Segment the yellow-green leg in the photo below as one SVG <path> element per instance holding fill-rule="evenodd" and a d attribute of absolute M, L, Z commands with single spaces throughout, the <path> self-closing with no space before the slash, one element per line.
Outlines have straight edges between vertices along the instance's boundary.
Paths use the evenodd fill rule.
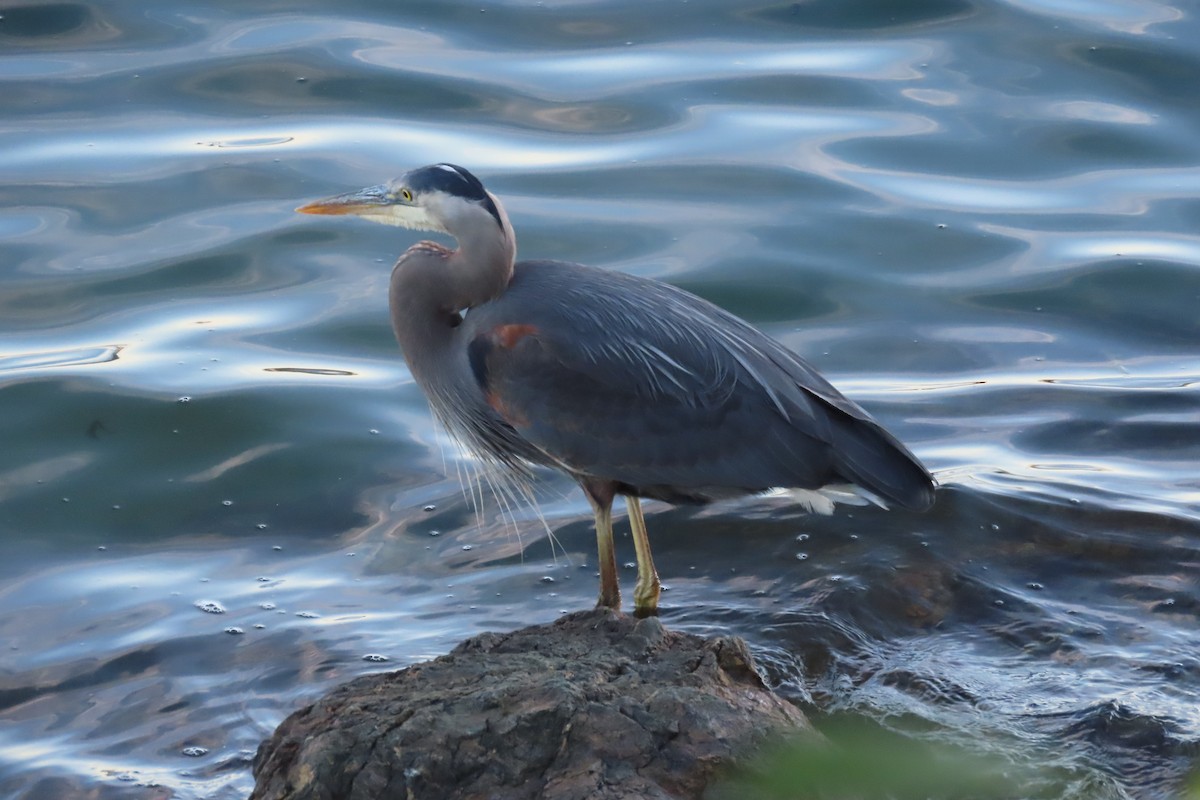
<path fill-rule="evenodd" d="M 620 610 L 620 591 L 616 563 L 613 537 L 611 508 L 614 494 L 610 486 L 584 484 L 583 488 L 593 508 L 597 541 L 600 576 L 600 593 L 596 606 Z"/>
<path fill-rule="evenodd" d="M 644 617 L 657 615 L 657 607 L 661 589 L 661 584 L 653 562 L 647 530 L 639 499 L 635 496 L 626 496 L 626 503 L 637 557 L 637 581 L 634 592 L 634 616 Z"/>

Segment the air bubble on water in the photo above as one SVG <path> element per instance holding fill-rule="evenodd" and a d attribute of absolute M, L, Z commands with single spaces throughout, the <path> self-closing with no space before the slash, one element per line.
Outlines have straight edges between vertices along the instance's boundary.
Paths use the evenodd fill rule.
<path fill-rule="evenodd" d="M 282 546 L 277 545 L 272 547 L 273 552 L 274 551 L 281 551 L 283 550 Z"/>
<path fill-rule="evenodd" d="M 1000 528 L 999 524 L 993 523 L 990 526 L 991 530 L 995 531 L 999 531 L 1001 529 Z"/>
<path fill-rule="evenodd" d="M 257 523 L 254 527 L 258 530 L 264 530 L 268 528 L 269 527 L 267 523 Z"/>
<path fill-rule="evenodd" d="M 185 395 L 186 396 L 181 396 L 177 398 L 176 402 L 180 404 L 186 404 L 191 402 L 192 398 Z"/>
<path fill-rule="evenodd" d="M 226 613 L 226 608 L 220 602 L 213 600 L 198 600 L 194 602 L 194 606 L 205 613 L 214 614 L 222 614 Z"/>
<path fill-rule="evenodd" d="M 272 602 L 265 602 L 260 604 L 260 609 L 265 610 L 273 610 L 276 608 L 276 604 Z"/>
<path fill-rule="evenodd" d="M 555 578 L 549 575 L 541 576 L 541 582 L 549 584 L 555 582 Z"/>
<path fill-rule="evenodd" d="M 434 529 L 436 530 L 429 530 L 428 535 L 432 537 L 436 537 L 441 535 L 441 531 Z"/>
<path fill-rule="evenodd" d="M 102 545 L 97 547 L 98 552 L 99 551 L 106 551 L 107 547 Z"/>
<path fill-rule="evenodd" d="M 1037 591 L 1044 589 L 1044 585 L 1038 582 L 1032 581 L 1026 584 L 1027 588 Z"/>
<path fill-rule="evenodd" d="M 373 428 L 369 430 L 369 434 L 373 435 L 377 435 L 381 432 L 377 429 Z"/>
<path fill-rule="evenodd" d="M 802 561 L 808 559 L 808 553 L 801 552 L 796 554 L 795 558 Z"/>
<path fill-rule="evenodd" d="M 296 613 L 296 616 L 301 618 L 308 619 L 316 619 L 320 618 L 320 615 L 314 612 L 308 611 L 301 611 Z"/>
<path fill-rule="evenodd" d="M 265 576 L 259 576 L 256 580 L 261 583 L 271 582 L 272 578 Z"/>
<path fill-rule="evenodd" d="M 235 626 L 231 626 L 224 629 L 225 633 L 233 635 L 239 635 L 244 634 L 244 629 Z"/>
<path fill-rule="evenodd" d="M 626 569 L 636 569 L 637 565 L 636 562 L 625 562 L 622 566 Z"/>
<path fill-rule="evenodd" d="M 431 512 L 436 510 L 436 504 L 428 504 L 423 507 L 423 511 L 427 512 Z"/>
<path fill-rule="evenodd" d="M 469 551 L 473 549 L 473 545 L 469 544 L 464 544 L 461 549 L 464 551 Z"/>
<path fill-rule="evenodd" d="M 363 655 L 362 660 L 374 663 L 382 663 L 391 660 L 386 656 L 381 654 L 371 653 Z"/>
<path fill-rule="evenodd" d="M 227 499 L 222 501 L 222 505 L 228 507 L 233 505 L 233 501 L 229 499 Z"/>
<path fill-rule="evenodd" d="M 197 746 L 189 746 L 183 748 L 181 751 L 182 755 L 189 757 L 200 757 L 205 755 L 209 752 L 208 748 Z"/>
<path fill-rule="evenodd" d="M 795 537 L 795 540 L 800 542 L 807 541 L 810 537 L 810 535 L 806 533 L 801 533 Z"/>
<path fill-rule="evenodd" d="M 266 628 L 265 624 L 260 623 L 256 623 L 253 627 L 257 630 L 261 630 Z"/>

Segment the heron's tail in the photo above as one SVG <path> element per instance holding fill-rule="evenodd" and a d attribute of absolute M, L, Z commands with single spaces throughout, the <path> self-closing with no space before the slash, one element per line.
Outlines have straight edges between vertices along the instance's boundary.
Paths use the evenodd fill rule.
<path fill-rule="evenodd" d="M 936 482 L 928 471 L 912 453 L 893 436 L 872 420 L 856 418 L 843 413 L 831 414 L 832 446 L 835 471 L 844 478 L 863 487 L 886 502 L 914 511 L 925 511 L 933 504 Z"/>

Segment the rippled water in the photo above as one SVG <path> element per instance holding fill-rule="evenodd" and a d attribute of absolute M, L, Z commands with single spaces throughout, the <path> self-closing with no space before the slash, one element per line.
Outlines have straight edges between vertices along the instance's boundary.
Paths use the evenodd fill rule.
<path fill-rule="evenodd" d="M 571 483 L 548 474 L 540 506 L 562 549 L 552 549 L 532 509 L 506 519 L 490 498 L 477 513 L 458 483 L 470 467 L 434 428 L 391 339 L 384 292 L 391 260 L 417 237 L 375 225 L 293 215 L 296 204 L 443 159 L 467 165 L 507 202 L 524 256 L 576 260 L 671 281 L 745 316 L 804 355 L 908 442 L 946 486 L 928 515 L 858 509 L 816 519 L 769 497 L 700 509 L 649 509 L 668 626 L 745 635 L 779 685 L 815 716 L 857 714 L 923 737 L 950 739 L 1059 770 L 1046 797 L 1161 797 L 1178 787 L 1200 742 L 1200 514 L 1200 101 L 1196 8 L 1144 0 L 935 0 L 735 4 L 711 1 L 526 3 L 9 2 L 0 8 L 0 709 L 0 795 L 15 797 L 244 797 L 252 750 L 288 712 L 341 680 L 437 655 L 471 632 L 547 620 L 595 600 L 590 513 Z"/>

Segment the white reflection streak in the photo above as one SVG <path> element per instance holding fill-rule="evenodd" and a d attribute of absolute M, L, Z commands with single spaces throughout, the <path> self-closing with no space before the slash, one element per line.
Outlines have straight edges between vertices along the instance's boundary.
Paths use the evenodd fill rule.
<path fill-rule="evenodd" d="M 576 49 L 533 55 L 522 51 L 507 54 L 469 50 L 438 49 L 438 59 L 423 65 L 413 61 L 411 52 L 386 42 L 358 48 L 353 53 L 354 60 L 380 68 L 437 75 L 475 84 L 485 74 L 489 83 L 538 97 L 579 100 L 624 94 L 636 87 L 727 78 L 733 75 L 807 74 L 886 80 L 911 80 L 922 74 L 912 65 L 934 60 L 938 50 L 937 43 L 914 41 L 884 43 L 856 41 L 768 49 L 760 43 L 707 40 L 682 43 L 608 48 L 581 55 Z M 557 76 L 553 89 L 544 79 L 548 73 Z"/>
<path fill-rule="evenodd" d="M 1016 388 L 1082 388 L 1124 392 L 1174 392 L 1192 389 L 1195 375 L 1189 371 L 1186 363 L 1176 358 L 1166 357 L 1123 361 L 1103 365 L 1071 364 L 1049 365 L 1039 362 L 1037 372 L 979 372 L 959 375 L 941 374 L 924 381 L 889 375 L 876 378 L 866 378 L 854 375 L 830 375 L 832 379 L 845 394 L 858 400 L 872 398 L 880 401 L 895 400 L 898 395 L 909 395 L 914 400 L 920 400 L 925 395 L 966 391 L 971 393 Z"/>
<path fill-rule="evenodd" d="M 1151 201 L 1172 198 L 1192 198 L 1200 193 L 1200 168 L 1148 170 L 1144 169 L 1104 170 L 1082 173 L 1066 178 L 1046 181 L 969 178 L 925 173 L 867 170 L 858 165 L 842 162 L 835 167 L 836 180 L 903 206 L 920 206 L 953 212 L 1020 213 L 1052 212 L 1098 214 L 1143 214 Z"/>
<path fill-rule="evenodd" d="M 280 443 L 266 444 L 251 448 L 205 470 L 193 474 L 184 478 L 184 482 L 202 482 L 218 478 L 227 472 L 268 454 L 287 448 L 289 443 Z"/>
<path fill-rule="evenodd" d="M 1140 110 L 1107 102 L 1074 100 L 1050 103 L 1046 107 L 1049 116 L 1113 124 L 1152 125 L 1156 123 L 1154 116 Z"/>
<path fill-rule="evenodd" d="M 72 741 L 69 737 L 42 737 L 35 739 L 18 736 L 15 741 L 0 741 L 0 763 L 10 764 L 28 770 L 33 767 L 54 767 L 65 772 L 83 772 L 75 768 L 79 765 L 76 760 L 63 755 L 73 750 Z"/>
<path fill-rule="evenodd" d="M 1181 20 L 1184 16 L 1184 11 L 1159 2 L 1128 0 L 1124 2 L 1106 2 L 1102 0 L 1007 0 L 1008 3 L 1027 12 L 1044 15 L 1061 24 L 1065 19 L 1076 25 L 1089 24 L 1131 34 L 1145 34 L 1150 26 Z"/>
<path fill-rule="evenodd" d="M 51 738 L 41 735 L 36 739 L 29 738 L 18 731 L 14 741 L 0 741 L 0 764 L 10 764 L 24 771 L 35 768 L 55 772 L 58 776 L 75 775 L 94 780 L 107 780 L 118 774 L 128 772 L 136 776 L 143 785 L 178 785 L 179 779 L 173 770 L 160 769 L 146 762 L 127 763 L 99 761 L 85 753 L 77 757 L 70 755 L 79 751 L 72 738 L 63 736 Z M 115 737 L 100 737 L 99 742 L 112 741 Z"/>
<path fill-rule="evenodd" d="M 1176 233 L 1156 232 L 1136 234 L 1127 232 L 1109 233 L 1094 231 L 1062 233 L 1029 230 L 982 223 L 978 228 L 982 233 L 1014 239 L 1025 244 L 1024 251 L 1006 262 L 1006 269 L 1011 276 L 1026 274 L 1044 278 L 1077 269 L 1092 269 L 1096 260 L 1120 258 L 1127 262 L 1138 259 L 1164 260 L 1200 267 L 1200 238 Z M 968 286 L 979 280 L 976 270 L 961 270 L 957 274 L 938 276 L 945 279 L 944 285 Z"/>
<path fill-rule="evenodd" d="M 53 484 L 69 475 L 86 467 L 95 460 L 94 454 L 77 453 L 52 458 L 15 468 L 0 474 L 0 502 L 20 493 L 27 488 L 40 483 Z"/>

